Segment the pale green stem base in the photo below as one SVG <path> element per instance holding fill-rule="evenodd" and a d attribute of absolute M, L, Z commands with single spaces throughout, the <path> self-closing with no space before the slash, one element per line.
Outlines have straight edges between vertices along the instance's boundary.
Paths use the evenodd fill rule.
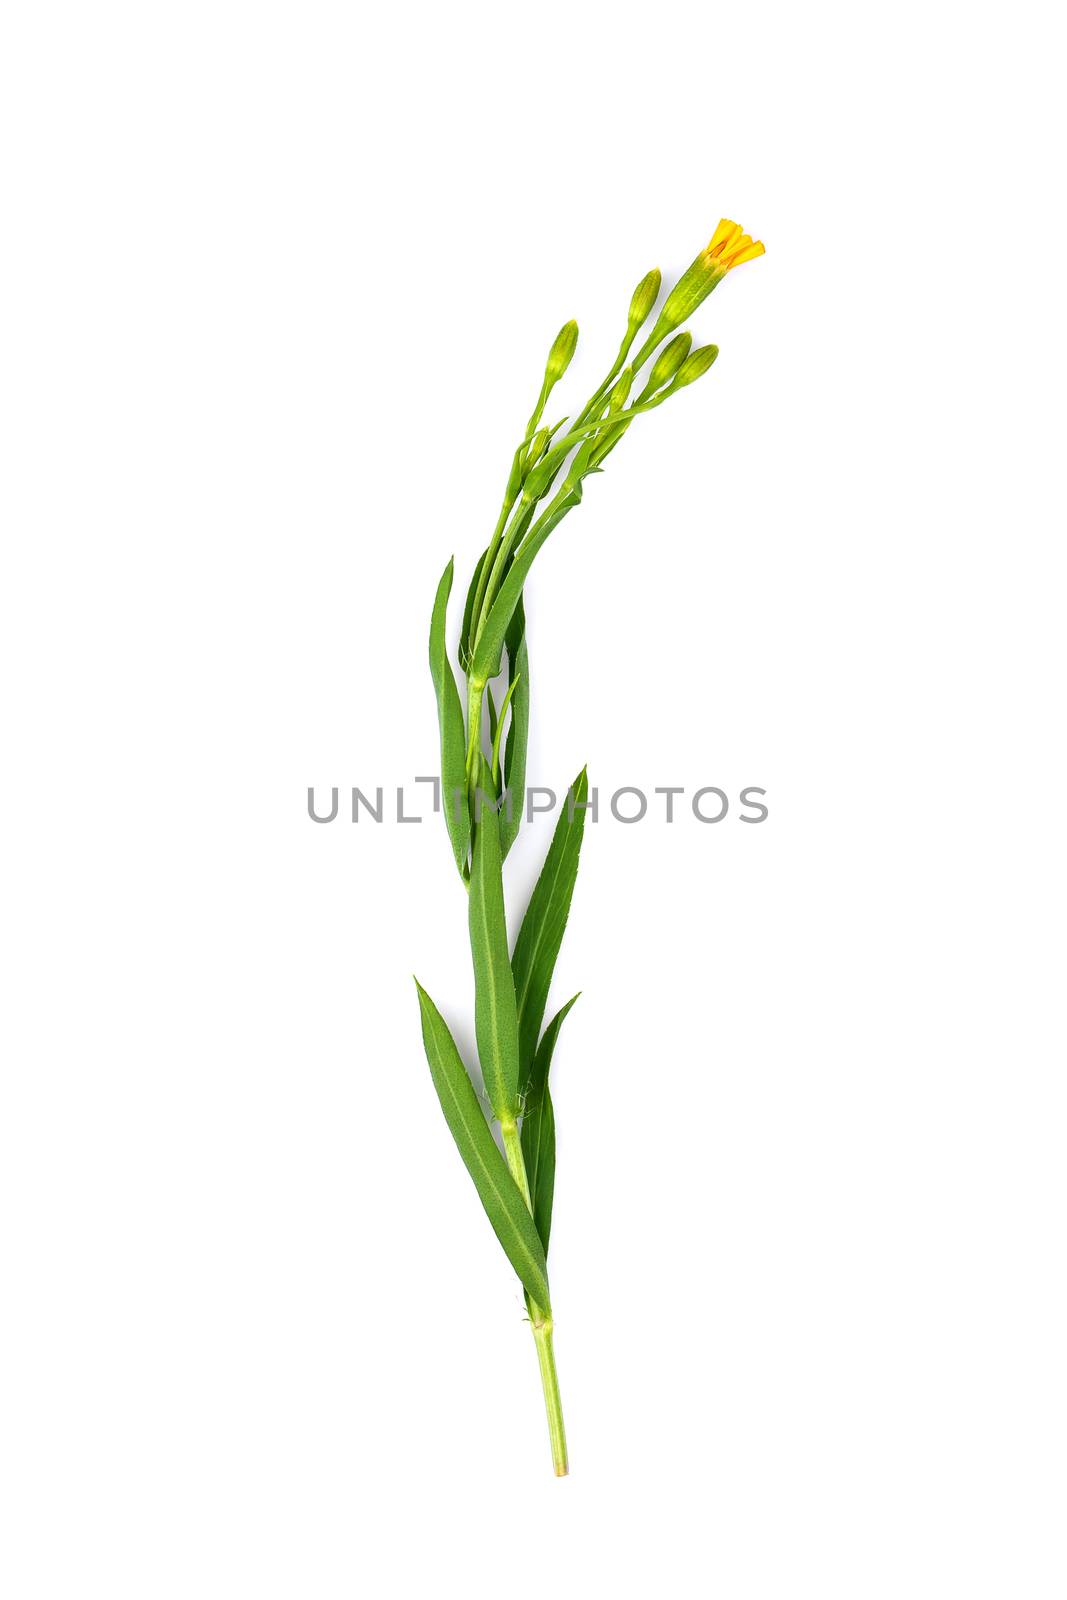
<path fill-rule="evenodd" d="M 566 1476 L 569 1470 L 565 1432 L 553 1344 L 553 1323 L 550 1311 L 542 1308 L 527 1293 L 525 1297 L 539 1363 L 547 1417 L 554 1470 L 557 1476 Z M 502 1122 L 503 1142 L 509 1168 L 528 1206 L 532 1210 L 519 1130 L 515 1121 Z"/>

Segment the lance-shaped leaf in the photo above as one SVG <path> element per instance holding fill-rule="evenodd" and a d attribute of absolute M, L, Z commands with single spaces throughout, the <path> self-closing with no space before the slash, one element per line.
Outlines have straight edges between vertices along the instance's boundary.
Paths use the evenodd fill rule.
<path fill-rule="evenodd" d="M 509 686 L 514 685 L 511 701 L 511 718 L 505 744 L 503 767 L 503 781 L 508 796 L 501 822 L 501 858 L 506 857 L 520 829 L 523 814 L 530 707 L 530 687 L 524 611 L 521 596 L 510 623 L 506 639 Z"/>
<path fill-rule="evenodd" d="M 472 1083 L 447 1026 L 432 1000 L 416 980 L 427 1059 L 443 1113 L 498 1239 L 526 1290 L 540 1307 L 549 1308 L 549 1292 L 544 1251 L 530 1212 L 493 1138 Z"/>
<path fill-rule="evenodd" d="M 568 803 L 563 806 L 543 867 L 518 934 L 512 959 L 519 1028 L 520 1061 L 524 1080 L 528 1075 L 535 1055 L 553 973 L 569 912 L 582 841 L 588 790 L 587 774 L 584 768 L 569 791 Z"/>
<path fill-rule="evenodd" d="M 488 713 L 490 746 L 495 745 L 498 722 L 498 715 L 495 700 L 491 686 L 487 685 L 485 691 Z"/>
<path fill-rule="evenodd" d="M 436 694 L 440 734 L 442 805 L 457 865 L 464 873 L 470 840 L 470 819 L 467 795 L 465 733 L 464 719 L 458 690 L 446 648 L 446 627 L 447 605 L 453 579 L 453 561 L 450 560 L 439 583 L 431 620 L 429 652 L 430 668 Z"/>
<path fill-rule="evenodd" d="M 465 673 L 469 665 L 471 649 L 471 635 L 473 619 L 473 610 L 480 578 L 488 549 L 482 552 L 475 567 L 470 583 L 465 601 L 458 655 L 460 667 Z"/>
<path fill-rule="evenodd" d="M 521 1140 L 536 1228 L 547 1256 L 550 1235 L 555 1173 L 555 1132 L 554 1113 L 548 1082 L 551 1060 L 562 1022 L 577 999 L 576 995 L 565 1004 L 548 1025 L 536 1053 L 526 1093 Z"/>
<path fill-rule="evenodd" d="M 514 678 L 510 682 L 504 697 L 497 720 L 497 726 L 493 733 L 491 769 L 494 786 L 499 791 L 500 768 L 501 762 L 500 742 L 505 726 L 509 721 L 508 714 L 513 696 L 520 679 Z"/>
<path fill-rule="evenodd" d="M 508 950 L 501 868 L 500 817 L 493 807 L 493 790 L 488 764 L 480 758 L 479 795 L 474 799 L 475 820 L 469 893 L 469 925 L 475 980 L 475 1025 L 479 1058 L 486 1090 L 495 1115 L 502 1120 L 515 1117 L 518 1108 L 519 1054 L 516 996 Z"/>

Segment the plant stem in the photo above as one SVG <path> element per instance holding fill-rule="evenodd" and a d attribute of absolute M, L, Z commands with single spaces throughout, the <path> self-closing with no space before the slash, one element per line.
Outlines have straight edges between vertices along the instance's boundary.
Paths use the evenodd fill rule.
<path fill-rule="evenodd" d="M 553 1466 L 557 1476 L 566 1476 L 569 1471 L 565 1433 L 553 1345 L 553 1324 L 550 1308 L 540 1306 L 525 1292 L 525 1298 L 539 1363 L 549 1429 Z M 481 724 L 485 684 L 472 678 L 468 682 L 468 725 L 467 778 L 472 800 L 476 791 L 481 749 Z M 513 1117 L 501 1122 L 503 1141 L 508 1167 L 528 1209 L 533 1211 L 517 1121 Z"/>
<path fill-rule="evenodd" d="M 497 547 L 488 581 L 480 608 L 472 612 L 473 628 L 472 649 L 476 647 L 476 643 L 500 585 L 508 558 L 528 528 L 537 502 L 529 499 L 523 494 L 508 526 Z"/>
<path fill-rule="evenodd" d="M 569 1470 L 565 1432 L 553 1344 L 553 1323 L 550 1310 L 539 1307 L 527 1292 L 525 1297 L 538 1358 L 549 1430 L 553 1464 L 557 1476 L 566 1476 Z M 508 1166 L 528 1208 L 533 1211 L 517 1122 L 510 1120 L 501 1124 L 505 1152 Z"/>
<path fill-rule="evenodd" d="M 553 1346 L 553 1324 L 550 1317 L 539 1323 L 534 1318 L 535 1307 L 530 1303 L 531 1323 L 539 1363 L 549 1429 L 553 1465 L 556 1476 L 566 1476 L 569 1470 L 566 1439 Z"/>

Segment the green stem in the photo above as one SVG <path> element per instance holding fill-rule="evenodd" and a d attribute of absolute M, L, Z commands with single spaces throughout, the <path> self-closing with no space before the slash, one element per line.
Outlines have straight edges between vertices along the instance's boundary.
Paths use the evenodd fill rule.
<path fill-rule="evenodd" d="M 539 1363 L 549 1429 L 553 1465 L 556 1476 L 567 1476 L 569 1469 L 566 1439 L 553 1346 L 553 1324 L 550 1316 L 538 1322 L 535 1307 L 530 1303 L 531 1324 Z"/>
<path fill-rule="evenodd" d="M 542 1308 L 525 1292 L 525 1299 L 538 1358 L 549 1429 L 553 1465 L 557 1477 L 568 1474 L 567 1448 L 553 1345 L 553 1323 L 549 1307 Z M 473 798 L 477 782 L 481 749 L 481 729 L 485 684 L 472 678 L 468 683 L 468 720 L 469 734 L 467 758 L 468 787 Z M 502 1124 L 503 1141 L 508 1167 L 532 1215 L 532 1205 L 517 1121 L 513 1118 Z"/>
<path fill-rule="evenodd" d="M 553 1464 L 556 1476 L 566 1476 L 569 1470 L 565 1432 L 553 1344 L 553 1324 L 550 1309 L 540 1307 L 527 1292 L 525 1297 L 538 1358 L 549 1430 Z M 505 1154 L 510 1171 L 528 1207 L 533 1212 L 518 1125 L 513 1119 L 501 1123 Z"/>
<path fill-rule="evenodd" d="M 472 652 L 476 648 L 477 642 L 499 588 L 508 559 L 528 527 L 536 504 L 524 495 L 520 500 L 505 534 L 497 545 L 492 569 L 482 599 L 480 610 L 472 611 Z"/>
<path fill-rule="evenodd" d="M 468 648 L 473 652 L 474 640 L 491 568 L 494 563 L 501 539 L 517 493 L 512 492 L 511 479 L 495 529 L 484 556 L 476 587 L 471 613 L 472 637 L 465 641 Z M 522 446 L 516 451 L 515 460 L 517 465 Z"/>
<path fill-rule="evenodd" d="M 476 589 L 472 611 L 472 625 L 476 633 L 489 578 L 510 513 L 520 490 L 523 473 L 522 467 L 524 455 L 534 435 L 551 387 L 547 382 L 542 388 L 537 405 L 528 423 L 525 437 L 514 453 L 510 474 L 500 514 L 486 553 Z M 473 651 L 474 642 L 473 638 L 463 642 Z"/>
<path fill-rule="evenodd" d="M 622 342 L 615 363 L 605 379 L 591 397 L 573 424 L 575 430 L 588 422 L 597 406 L 601 406 L 622 370 L 639 328 L 635 327 L 628 331 Z M 632 364 L 634 376 L 669 330 L 662 330 L 658 323 Z"/>

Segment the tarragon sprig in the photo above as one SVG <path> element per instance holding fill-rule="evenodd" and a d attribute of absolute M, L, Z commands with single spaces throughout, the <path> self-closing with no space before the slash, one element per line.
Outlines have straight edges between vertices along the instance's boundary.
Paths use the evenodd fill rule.
<path fill-rule="evenodd" d="M 584 481 L 598 471 L 635 422 L 707 373 L 719 353 L 715 344 L 693 349 L 691 333 L 678 330 L 731 269 L 763 253 L 764 247 L 724 218 L 709 243 L 672 288 L 635 358 L 629 355 L 662 290 L 659 270 L 647 273 L 634 291 L 618 353 L 604 378 L 578 412 L 548 428 L 541 423 L 549 399 L 571 362 L 579 336 L 576 322 L 566 323 L 552 344 L 538 397 L 513 456 L 497 524 L 473 571 L 464 608 L 458 659 L 466 681 L 466 711 L 448 655 L 446 618 L 453 580 L 452 559 L 439 582 L 430 624 L 430 663 L 438 707 L 443 808 L 457 868 L 468 893 L 468 917 L 475 986 L 475 1038 L 490 1117 L 501 1127 L 498 1145 L 460 1052 L 432 998 L 417 984 L 426 1054 L 444 1115 L 500 1242 L 522 1284 L 539 1359 L 555 1472 L 568 1472 L 567 1451 L 556 1370 L 547 1262 L 555 1173 L 555 1124 L 548 1074 L 561 1026 L 577 995 L 543 1027 L 551 983 L 571 904 L 583 834 L 589 784 L 584 770 L 572 784 L 517 938 L 509 954 L 501 868 L 522 822 L 530 696 L 523 590 L 533 562 L 550 535 L 582 498 Z M 498 709 L 490 684 L 504 670 L 507 683 Z M 633 396 L 639 373 L 651 362 L 648 376 Z"/>

